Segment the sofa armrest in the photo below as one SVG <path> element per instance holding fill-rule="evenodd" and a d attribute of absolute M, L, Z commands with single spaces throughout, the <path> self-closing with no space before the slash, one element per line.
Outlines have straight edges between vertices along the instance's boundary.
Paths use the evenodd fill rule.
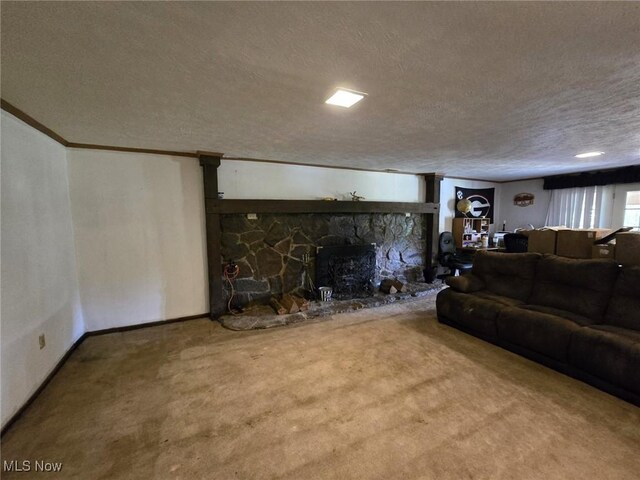
<path fill-rule="evenodd" d="M 445 281 L 453 290 L 464 293 L 470 293 L 478 291 L 484 289 L 485 285 L 483 281 L 478 277 L 474 275 L 469 273 L 464 275 L 447 277 Z"/>

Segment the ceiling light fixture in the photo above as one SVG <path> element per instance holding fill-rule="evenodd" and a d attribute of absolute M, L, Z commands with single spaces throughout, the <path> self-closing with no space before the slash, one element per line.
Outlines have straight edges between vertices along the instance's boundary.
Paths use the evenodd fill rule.
<path fill-rule="evenodd" d="M 595 151 L 593 152 L 589 152 L 575 155 L 576 158 L 586 158 L 599 156 L 604 154 L 604 152 L 600 151 Z"/>
<path fill-rule="evenodd" d="M 340 88 L 329 98 L 324 102 L 327 104 L 334 105 L 346 108 L 349 108 L 355 104 L 363 99 L 366 95 L 365 93 L 348 90 Z"/>

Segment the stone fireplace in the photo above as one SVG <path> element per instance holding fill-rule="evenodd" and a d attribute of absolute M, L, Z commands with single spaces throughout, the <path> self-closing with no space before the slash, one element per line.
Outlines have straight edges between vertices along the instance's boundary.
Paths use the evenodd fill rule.
<path fill-rule="evenodd" d="M 384 278 L 391 277 L 406 281 L 419 281 L 423 279 L 426 245 L 423 215 L 397 213 L 335 214 L 317 213 L 290 214 L 258 214 L 256 220 L 249 220 L 245 214 L 221 215 L 221 254 L 223 265 L 233 260 L 239 267 L 239 273 L 234 286 L 238 304 L 267 303 L 271 296 L 279 296 L 285 293 L 307 294 L 317 280 L 317 247 L 327 247 L 326 253 L 331 247 L 350 246 L 376 246 L 367 249 L 374 258 L 372 274 L 375 286 Z M 343 274 L 354 276 L 354 272 L 346 272 L 350 265 L 342 265 Z M 342 293 L 337 293 L 344 298 L 350 293 L 348 288 Z M 227 284 L 224 292 L 228 299 L 229 289 Z M 338 267 L 334 261 L 333 268 Z"/>
<path fill-rule="evenodd" d="M 436 261 L 438 240 L 438 219 L 441 176 L 434 173 L 423 174 L 425 182 L 425 202 L 407 202 L 233 199 L 219 199 L 218 174 L 222 153 L 199 151 L 197 155 L 203 170 L 210 311 L 210 318 L 217 319 L 226 311 L 230 288 L 226 289 L 223 274 L 227 262 L 235 261 L 239 268 L 234 287 L 240 306 L 250 303 L 266 303 L 271 296 L 308 289 L 307 280 L 315 278 L 315 249 L 319 246 L 354 245 L 376 244 L 375 282 L 384 277 L 423 281 L 423 272 L 433 272 Z"/>

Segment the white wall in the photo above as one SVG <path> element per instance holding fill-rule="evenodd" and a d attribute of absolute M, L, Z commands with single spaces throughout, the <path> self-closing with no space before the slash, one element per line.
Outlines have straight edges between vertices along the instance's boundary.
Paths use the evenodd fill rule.
<path fill-rule="evenodd" d="M 502 222 L 506 220 L 507 230 L 513 230 L 517 228 L 528 228 L 528 223 L 537 228 L 545 226 L 545 222 L 551 195 L 551 190 L 543 190 L 543 179 L 534 179 L 505 183 L 501 184 L 500 197 L 499 205 L 500 207 L 499 229 L 502 225 Z M 513 198 L 517 193 L 531 193 L 535 195 L 534 204 L 526 207 L 521 207 L 514 205 Z"/>
<path fill-rule="evenodd" d="M 1 203 L 2 248 L 1 253 L 1 400 L 1 417 L 3 426 L 38 387 L 72 345 L 85 332 L 79 298 L 72 221 L 70 206 L 65 148 L 53 140 L 3 111 L 1 115 L 1 166 L 2 170 Z M 39 334 L 45 334 L 46 346 L 43 350 L 39 348 L 38 339 Z"/>
<path fill-rule="evenodd" d="M 476 188 L 495 188 L 494 197 L 494 217 L 490 220 L 493 222 L 490 231 L 492 232 L 501 228 L 501 222 L 498 226 L 498 219 L 500 219 L 500 196 L 501 184 L 489 182 L 460 179 L 451 177 L 445 177 L 441 183 L 441 203 L 439 219 L 439 232 L 452 231 L 453 218 L 455 217 L 455 209 L 457 201 L 455 194 L 455 187 Z"/>
<path fill-rule="evenodd" d="M 230 160 L 223 160 L 218 170 L 219 190 L 224 192 L 224 199 L 291 199 L 310 200 L 334 197 L 340 200 L 351 200 L 349 193 L 355 191 L 369 201 L 423 202 L 425 193 L 424 180 L 421 176 L 380 172 L 371 172 L 259 162 Z"/>
<path fill-rule="evenodd" d="M 205 313 L 208 309 L 202 168 L 196 159 L 183 157 L 77 149 L 68 149 L 69 178 L 78 264 L 80 292 L 87 331 L 138 324 Z"/>

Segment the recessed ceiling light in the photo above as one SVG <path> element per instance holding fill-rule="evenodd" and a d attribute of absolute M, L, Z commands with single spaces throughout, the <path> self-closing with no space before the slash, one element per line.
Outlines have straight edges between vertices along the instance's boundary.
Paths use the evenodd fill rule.
<path fill-rule="evenodd" d="M 589 152 L 575 155 L 576 158 L 586 158 L 599 156 L 604 154 L 604 152 L 599 151 L 595 151 L 593 152 Z"/>
<path fill-rule="evenodd" d="M 326 104 L 337 105 L 345 108 L 349 108 L 355 104 L 363 99 L 366 95 L 365 93 L 352 91 L 344 89 L 338 89 L 330 98 L 325 101 Z"/>

